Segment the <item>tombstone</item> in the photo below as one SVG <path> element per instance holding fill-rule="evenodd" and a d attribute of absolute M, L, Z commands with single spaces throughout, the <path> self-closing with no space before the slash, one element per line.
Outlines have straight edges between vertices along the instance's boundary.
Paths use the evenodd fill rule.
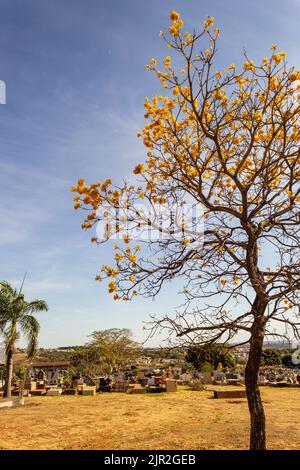
<path fill-rule="evenodd" d="M 96 387 L 94 386 L 85 386 L 87 387 L 83 387 L 82 391 L 82 395 L 85 396 L 95 396 L 96 394 Z"/>
<path fill-rule="evenodd" d="M 213 383 L 212 376 L 211 372 L 202 372 L 200 378 L 201 378 L 204 385 L 212 384 Z"/>
<path fill-rule="evenodd" d="M 127 394 L 140 394 L 144 393 L 144 388 L 139 384 L 129 384 L 127 391 Z"/>
<path fill-rule="evenodd" d="M 115 392 L 126 392 L 128 387 L 128 381 L 123 378 L 122 376 L 119 376 L 115 378 L 115 382 L 114 383 L 113 388 Z"/>
<path fill-rule="evenodd" d="M 31 390 L 36 390 L 37 388 L 37 382 L 33 380 L 30 378 L 26 380 L 24 386 L 24 390 L 33 391 Z"/>
<path fill-rule="evenodd" d="M 49 396 L 60 396 L 62 393 L 62 389 L 58 388 L 51 388 L 47 391 L 46 395 Z"/>
<path fill-rule="evenodd" d="M 45 388 L 43 389 L 39 389 L 33 390 L 30 392 L 31 396 L 41 396 L 46 395 L 47 390 Z"/>
<path fill-rule="evenodd" d="M 69 388 L 67 389 L 63 389 L 62 394 L 63 395 L 77 395 L 77 389 L 73 388 Z"/>
<path fill-rule="evenodd" d="M 159 393 L 166 392 L 166 390 L 165 386 L 160 385 L 150 386 L 149 385 L 146 387 L 146 391 L 149 393 Z"/>
<path fill-rule="evenodd" d="M 226 383 L 229 385 L 239 385 L 241 381 L 241 379 L 238 373 L 230 372 L 231 373 L 226 373 Z"/>
<path fill-rule="evenodd" d="M 36 382 L 36 390 L 41 390 L 45 388 L 45 383 L 40 381 L 41 382 Z"/>
<path fill-rule="evenodd" d="M 192 378 L 191 374 L 187 373 L 182 373 L 184 374 L 181 374 L 180 378 L 182 382 L 183 385 L 187 385 L 191 380 Z"/>
<path fill-rule="evenodd" d="M 175 366 L 173 369 L 173 377 L 175 378 L 179 378 L 182 373 L 182 368 L 180 367 Z"/>
<path fill-rule="evenodd" d="M 111 390 L 111 388 L 109 384 L 110 380 L 102 377 L 102 378 L 99 379 L 99 391 L 104 392 L 110 392 Z"/>
<path fill-rule="evenodd" d="M 84 378 L 84 383 L 89 386 L 96 386 L 96 383 L 94 379 L 88 375 L 85 375 Z"/>
<path fill-rule="evenodd" d="M 148 386 L 148 378 L 146 377 L 139 379 L 139 382 L 144 388 L 147 384 Z"/>
<path fill-rule="evenodd" d="M 229 398 L 227 399 L 236 398 L 246 398 L 246 390 L 244 389 L 240 390 L 220 390 L 214 391 L 214 398 Z"/>
<path fill-rule="evenodd" d="M 76 378 L 75 380 L 74 378 L 74 382 L 73 380 L 75 386 L 82 385 L 84 385 L 84 379 L 82 378 Z"/>
<path fill-rule="evenodd" d="M 166 392 L 177 392 L 177 384 L 176 380 L 168 379 L 166 379 L 165 384 Z"/>
<path fill-rule="evenodd" d="M 220 370 L 216 370 L 218 371 L 214 371 L 213 382 L 213 384 L 217 385 L 221 385 L 226 384 L 226 376 L 224 372 Z"/>
<path fill-rule="evenodd" d="M 262 385 L 261 386 L 266 384 L 267 382 L 267 380 L 264 374 L 259 374 L 258 379 L 258 385 Z"/>
<path fill-rule="evenodd" d="M 148 378 L 148 385 L 150 386 L 154 386 L 155 384 L 155 376 L 150 376 L 152 377 Z"/>
<path fill-rule="evenodd" d="M 271 371 L 267 372 L 266 377 L 269 382 L 275 382 L 276 380 L 276 376 L 274 372 L 269 372 Z"/>
<path fill-rule="evenodd" d="M 162 383 L 163 377 L 161 376 L 155 376 L 155 385 L 160 385 Z"/>

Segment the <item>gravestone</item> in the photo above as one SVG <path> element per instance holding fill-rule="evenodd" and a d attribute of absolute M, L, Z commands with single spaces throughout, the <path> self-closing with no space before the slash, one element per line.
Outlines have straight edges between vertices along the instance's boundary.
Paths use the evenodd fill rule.
<path fill-rule="evenodd" d="M 42 396 L 46 395 L 46 391 L 48 391 L 44 388 L 45 389 L 41 389 L 33 390 L 30 392 L 31 396 Z"/>
<path fill-rule="evenodd" d="M 63 395 L 77 395 L 77 389 L 73 388 L 68 388 L 70 389 L 63 389 L 62 394 Z"/>
<path fill-rule="evenodd" d="M 85 396 L 95 396 L 96 394 L 96 387 L 94 386 L 85 386 L 87 387 L 83 387 L 82 391 L 82 395 Z"/>
<path fill-rule="evenodd" d="M 266 375 L 260 374 L 259 373 L 258 380 L 258 385 L 262 386 L 265 385 L 266 385 L 267 381 L 266 377 L 264 376 Z"/>
<path fill-rule="evenodd" d="M 37 382 L 36 385 L 36 390 L 41 390 L 45 388 L 45 383 L 43 382 Z"/>
<path fill-rule="evenodd" d="M 110 383 L 110 379 L 108 378 L 101 377 L 99 380 L 99 391 L 104 392 L 110 392 L 111 390 Z"/>
<path fill-rule="evenodd" d="M 228 398 L 226 399 L 235 398 L 246 398 L 246 390 L 244 389 L 242 390 L 218 390 L 214 391 L 214 398 Z"/>
<path fill-rule="evenodd" d="M 148 378 L 148 385 L 151 386 L 155 385 L 155 376 L 150 376 L 152 377 Z"/>
<path fill-rule="evenodd" d="M 191 374 L 187 373 L 182 373 L 184 374 L 181 374 L 180 378 L 182 382 L 183 385 L 187 385 L 191 380 L 192 378 Z"/>
<path fill-rule="evenodd" d="M 159 393 L 166 392 L 166 388 L 160 385 L 157 385 L 153 386 L 147 386 L 146 391 L 150 393 Z"/>
<path fill-rule="evenodd" d="M 208 385 L 208 384 L 212 384 L 213 380 L 212 381 L 212 376 L 211 372 L 202 372 L 201 375 L 202 380 L 203 384 Z"/>
<path fill-rule="evenodd" d="M 60 396 L 62 393 L 62 389 L 58 388 L 51 388 L 47 391 L 46 395 L 49 396 Z"/>
<path fill-rule="evenodd" d="M 214 374 L 213 379 L 213 383 L 217 385 L 221 385 L 226 384 L 226 376 L 224 372 L 220 370 L 218 370 L 213 373 Z"/>
<path fill-rule="evenodd" d="M 37 386 L 37 382 L 33 380 L 30 378 L 26 380 L 24 385 L 24 389 L 26 390 L 33 391 L 31 390 L 36 390 Z"/>
<path fill-rule="evenodd" d="M 165 384 L 166 392 L 177 392 L 177 384 L 176 380 L 168 379 L 166 379 Z"/>
<path fill-rule="evenodd" d="M 240 385 L 241 379 L 239 375 L 239 374 L 231 372 L 230 373 L 226 373 L 226 383 L 229 385 Z"/>
<path fill-rule="evenodd" d="M 144 388 L 139 384 L 129 384 L 127 391 L 128 394 L 140 394 L 144 393 Z"/>
<path fill-rule="evenodd" d="M 117 377 L 113 386 L 113 390 L 116 392 L 126 392 L 128 387 L 128 381 L 121 377 Z"/>

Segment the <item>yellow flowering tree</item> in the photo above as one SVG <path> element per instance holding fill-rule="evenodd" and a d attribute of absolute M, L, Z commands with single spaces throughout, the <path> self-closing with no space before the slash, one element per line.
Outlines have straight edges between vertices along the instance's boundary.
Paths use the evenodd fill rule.
<path fill-rule="evenodd" d="M 211 16 L 206 19 L 200 32 L 186 33 L 179 13 L 172 11 L 169 32 L 159 32 L 170 51 L 160 68 L 154 57 L 146 68 L 156 75 L 162 84 L 163 93 L 145 100 L 145 116 L 147 123 L 139 135 L 148 151 L 145 161 L 133 168 L 138 182 L 117 187 L 109 180 L 88 185 L 82 178 L 73 189 L 75 206 L 89 211 L 82 228 L 91 229 L 101 220 L 110 220 L 112 212 L 126 206 L 126 217 L 117 216 L 114 224 L 107 223 L 106 240 L 120 234 L 120 246 L 116 244 L 115 265 L 103 266 L 96 280 L 109 279 L 108 288 L 116 299 L 129 300 L 137 294 L 155 296 L 167 280 L 178 278 L 184 283 L 183 293 L 185 300 L 183 308 L 172 317 L 153 318 L 154 328 L 166 328 L 172 337 L 191 339 L 200 344 L 250 342 L 250 351 L 245 373 L 245 380 L 251 423 L 250 449 L 266 449 L 265 417 L 257 381 L 264 338 L 271 333 L 284 336 L 286 328 L 298 336 L 297 307 L 299 303 L 300 270 L 299 259 L 299 214 L 300 189 L 299 147 L 300 137 L 299 72 L 287 66 L 285 53 L 272 46 L 270 54 L 257 64 L 246 55 L 240 71 L 232 63 L 224 70 L 216 70 L 214 65 L 219 32 Z M 180 238 L 164 237 L 144 241 L 145 249 L 135 243 L 133 234 L 142 224 L 151 226 L 152 222 L 140 209 L 139 203 L 176 205 L 187 197 L 204 208 L 204 233 L 189 232 Z M 272 331 L 276 321 L 282 328 Z M 95 236 L 91 241 L 99 243 Z"/>

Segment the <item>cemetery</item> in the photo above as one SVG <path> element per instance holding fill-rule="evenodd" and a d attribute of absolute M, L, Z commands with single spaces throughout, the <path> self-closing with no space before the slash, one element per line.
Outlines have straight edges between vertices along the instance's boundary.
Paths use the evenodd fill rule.
<path fill-rule="evenodd" d="M 70 361 L 54 361 L 52 362 L 32 362 L 27 369 L 26 379 L 22 385 L 15 375 L 12 381 L 12 397 L 27 397 L 62 396 L 67 395 L 94 396 L 98 393 L 114 392 L 131 394 L 176 392 L 179 386 L 185 386 L 197 390 L 205 389 L 210 390 L 209 386 L 234 387 L 235 391 L 222 391 L 217 393 L 213 390 L 213 397 L 218 398 L 225 397 L 232 398 L 241 396 L 245 397 L 244 372 L 244 366 L 238 365 L 233 368 L 222 368 L 209 372 L 200 372 L 186 365 L 171 367 L 167 365 L 157 370 L 149 364 L 146 368 L 142 366 L 137 367 L 134 371 L 130 369 L 109 374 L 105 374 L 92 377 L 86 374 L 72 373 L 70 366 Z M 300 374 L 299 369 L 291 369 L 279 366 L 264 366 L 260 368 L 259 386 L 283 388 L 300 388 Z M 4 384 L 0 382 L 0 400 L 4 394 Z M 198 388 L 193 386 L 198 383 Z"/>
<path fill-rule="evenodd" d="M 47 395 L 25 397 L 25 406 L 6 408 L 0 408 L 0 449 L 176 449 L 247 449 L 249 426 L 247 403 L 246 397 L 213 399 L 214 391 L 230 391 L 241 390 L 239 385 L 206 385 L 203 391 L 191 391 L 188 386 L 178 384 L 176 393 L 125 393 L 121 392 L 88 394 L 71 396 L 67 395 L 51 396 Z M 261 391 L 269 425 L 268 432 L 268 444 L 270 449 L 296 449 L 300 441 L 300 431 L 297 420 L 300 410 L 300 388 L 279 388 L 264 386 Z"/>
<path fill-rule="evenodd" d="M 249 421 L 245 383 L 245 366 L 238 361 L 231 367 L 220 363 L 209 371 L 194 366 L 182 356 L 178 359 L 150 358 L 143 354 L 109 373 L 100 368 L 94 373 L 74 368 L 73 360 L 36 360 L 22 362 L 17 358 L 12 381 L 12 399 L 4 398 L 4 376 L 0 377 L 0 425 L 4 432 L 0 436 L 0 449 L 204 449 L 246 449 L 248 444 Z M 270 449 L 295 449 L 300 441 L 300 431 L 295 419 L 300 410 L 300 368 L 289 368 L 282 365 L 262 365 L 259 374 L 259 383 L 267 418 L 270 423 L 268 440 Z M 26 371 L 22 381 L 18 373 L 18 368 L 24 366 Z"/>

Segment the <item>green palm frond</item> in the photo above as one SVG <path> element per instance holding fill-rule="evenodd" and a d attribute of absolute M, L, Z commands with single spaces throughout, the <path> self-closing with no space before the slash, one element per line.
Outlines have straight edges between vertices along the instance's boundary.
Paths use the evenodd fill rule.
<path fill-rule="evenodd" d="M 16 290 L 7 281 L 2 281 L 0 284 L 0 331 L 3 335 L 5 340 L 6 352 L 11 351 L 14 347 L 16 340 L 20 337 L 17 328 L 19 324 L 22 333 L 26 336 L 27 342 L 27 349 L 28 357 L 32 357 L 34 354 L 37 347 L 37 343 L 40 326 L 38 321 L 33 315 L 35 313 L 48 310 L 48 306 L 46 302 L 38 299 L 28 302 L 24 299 L 24 294 Z"/>
<path fill-rule="evenodd" d="M 33 300 L 35 301 L 28 302 L 24 307 L 23 312 L 27 314 L 31 313 L 35 313 L 43 311 L 48 311 L 48 306 L 46 302 L 42 300 Z"/>
<path fill-rule="evenodd" d="M 20 324 L 22 331 L 26 337 L 27 339 L 27 355 L 30 359 L 35 353 L 37 348 L 38 340 L 38 336 L 40 328 L 40 326 L 38 320 L 32 315 L 23 315 L 23 316 L 20 320 Z"/>
<path fill-rule="evenodd" d="M 17 291 L 6 281 L 1 281 L 0 284 L 0 290 L 1 294 L 8 295 L 14 297 L 17 295 Z"/>
<path fill-rule="evenodd" d="M 5 349 L 6 353 L 14 349 L 15 342 L 16 342 L 20 335 L 19 334 L 16 329 L 17 328 L 7 328 L 4 332 L 4 337 Z"/>
<path fill-rule="evenodd" d="M 7 320 L 3 318 L 1 318 L 1 310 L 0 313 L 0 333 L 4 333 L 4 330 L 7 324 Z"/>

